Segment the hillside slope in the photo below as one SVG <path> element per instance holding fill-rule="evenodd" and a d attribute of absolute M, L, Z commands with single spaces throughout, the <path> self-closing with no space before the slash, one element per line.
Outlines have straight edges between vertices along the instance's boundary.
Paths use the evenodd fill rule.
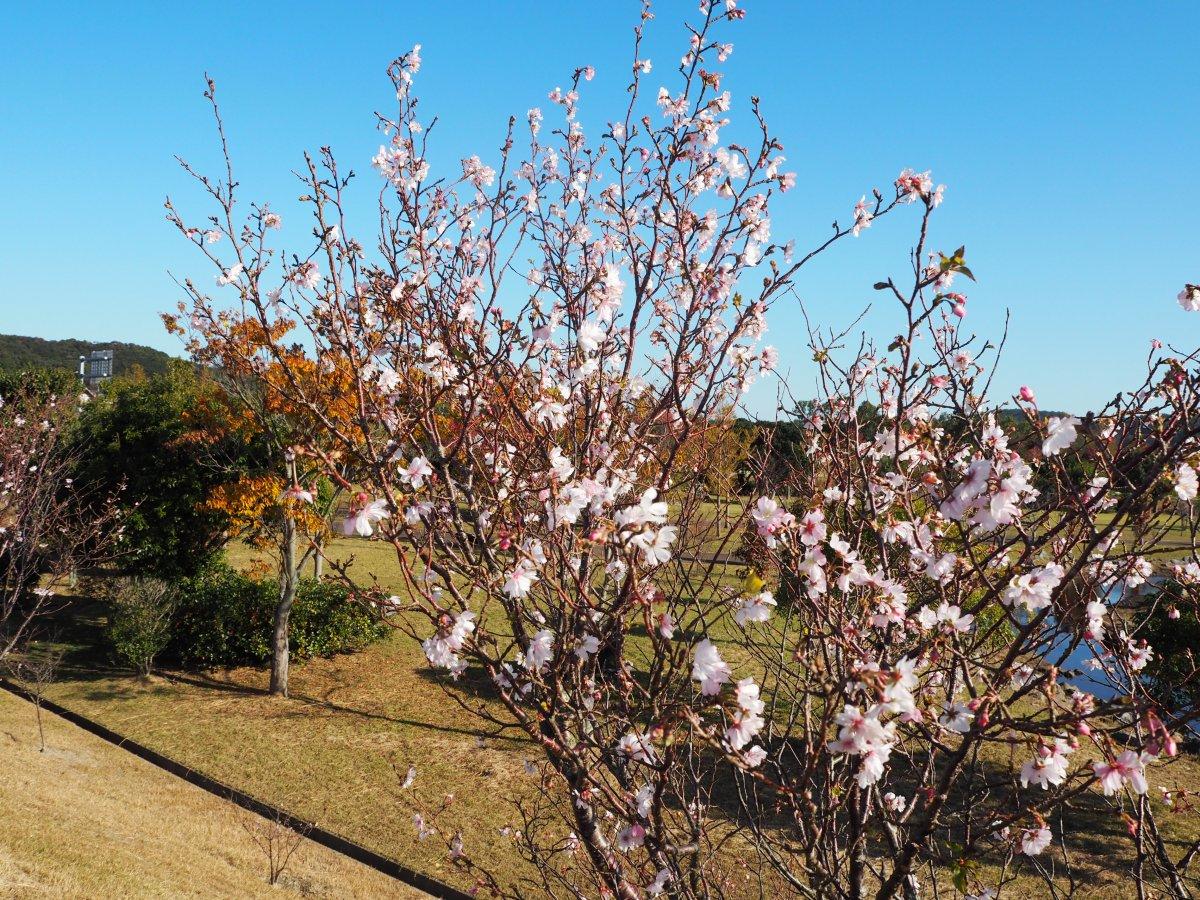
<path fill-rule="evenodd" d="M 40 753 L 32 705 L 0 691 L 0 736 L 6 765 L 0 773 L 0 800 L 6 813 L 0 827 L 0 897 L 257 897 L 272 898 L 337 897 L 356 898 L 389 897 L 413 900 L 427 896 L 311 841 L 302 841 L 278 885 L 267 885 L 265 855 L 253 842 L 263 821 L 52 715 L 45 714 L 46 750 Z"/>
<path fill-rule="evenodd" d="M 53 340 L 17 335 L 0 335 L 0 369 L 49 368 L 64 368 L 74 371 L 78 369 L 78 357 L 97 349 L 114 349 L 115 374 L 121 375 L 137 364 L 148 373 L 164 372 L 171 357 L 165 353 L 143 345 L 114 341 L 93 342 L 75 339 Z"/>

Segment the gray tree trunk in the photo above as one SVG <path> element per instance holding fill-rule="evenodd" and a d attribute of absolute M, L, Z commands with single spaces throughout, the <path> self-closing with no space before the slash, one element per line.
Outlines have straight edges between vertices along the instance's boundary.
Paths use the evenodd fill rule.
<path fill-rule="evenodd" d="M 288 688 L 290 653 L 289 630 L 290 616 L 296 595 L 299 576 L 298 567 L 296 522 L 289 512 L 285 512 L 281 546 L 280 595 L 274 618 L 270 691 L 271 695 L 288 697 Z M 294 459 L 288 459 L 288 473 L 293 484 L 295 480 Z"/>
<path fill-rule="evenodd" d="M 288 697 L 288 683 L 290 650 L 289 635 L 289 621 L 296 594 L 297 583 L 296 560 L 296 538 L 294 521 L 289 515 L 284 521 L 283 554 L 280 584 L 280 599 L 275 611 L 272 647 L 272 663 L 270 691 L 273 695 Z"/>

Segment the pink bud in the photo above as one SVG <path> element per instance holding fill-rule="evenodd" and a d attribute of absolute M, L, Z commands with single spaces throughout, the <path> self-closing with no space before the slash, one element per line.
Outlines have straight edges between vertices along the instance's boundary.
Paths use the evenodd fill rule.
<path fill-rule="evenodd" d="M 1022 385 L 1019 392 L 1020 399 L 1026 402 L 1033 403 L 1037 401 L 1033 390 L 1027 386 Z"/>
<path fill-rule="evenodd" d="M 962 318 L 966 316 L 966 309 L 965 304 L 959 303 L 952 306 L 952 311 L 955 316 Z"/>
<path fill-rule="evenodd" d="M 499 549 L 506 551 L 510 549 L 512 545 L 511 539 L 507 536 L 505 536 L 500 539 L 499 544 Z"/>
<path fill-rule="evenodd" d="M 1176 607 L 1172 606 L 1168 610 L 1168 618 L 1172 620 L 1177 620 L 1181 617 L 1179 611 Z"/>
<path fill-rule="evenodd" d="M 1086 736 L 1091 735 L 1090 727 L 1086 721 L 1080 721 L 1076 729 L 1079 735 Z"/>

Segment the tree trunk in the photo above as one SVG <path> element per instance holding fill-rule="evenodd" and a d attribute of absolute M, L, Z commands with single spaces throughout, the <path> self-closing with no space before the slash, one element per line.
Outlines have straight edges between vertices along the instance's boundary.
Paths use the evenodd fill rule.
<path fill-rule="evenodd" d="M 272 663 L 270 689 L 272 695 L 287 697 L 290 653 L 289 638 L 289 621 L 296 594 L 298 577 L 296 562 L 296 531 L 294 519 L 289 515 L 285 515 L 283 530 L 280 588 L 280 598 L 275 612 L 272 648 Z"/>
<path fill-rule="evenodd" d="M 623 659 L 624 641 L 624 633 L 620 628 L 614 627 L 609 632 L 599 650 L 598 657 L 598 664 L 599 674 L 607 681 L 615 681 L 620 671 Z"/>
<path fill-rule="evenodd" d="M 609 844 L 590 804 L 580 801 L 572 803 L 578 834 L 588 853 L 593 865 L 610 890 L 612 895 L 620 900 L 640 900 L 641 893 L 625 874 L 622 863 Z M 571 781 L 580 792 L 587 788 L 583 778 L 576 778 Z"/>
<path fill-rule="evenodd" d="M 849 863 L 847 895 L 851 900 L 861 900 L 864 896 L 865 878 L 867 870 L 866 848 L 866 833 L 867 797 L 863 789 L 855 788 L 851 800 L 850 806 L 852 813 L 850 820 L 849 838 L 850 844 L 848 849 Z"/>

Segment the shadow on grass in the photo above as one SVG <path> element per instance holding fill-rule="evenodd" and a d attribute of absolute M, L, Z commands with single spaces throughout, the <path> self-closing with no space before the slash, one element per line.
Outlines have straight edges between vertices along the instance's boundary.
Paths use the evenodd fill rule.
<path fill-rule="evenodd" d="M 84 595 L 61 596 L 62 602 L 44 617 L 34 640 L 46 640 L 47 645 L 64 652 L 57 671 L 58 679 L 90 680 L 128 673 L 113 666 L 104 638 L 104 627 L 107 621 L 108 609 L 105 603 Z"/>
<path fill-rule="evenodd" d="M 1076 795 L 1046 819 L 1054 835 L 1052 867 L 1046 868 L 1046 860 L 1018 856 L 1009 865 L 1034 878 L 1036 870 L 1051 872 L 1059 889 L 1071 881 L 1081 897 L 1120 883 L 1123 873 L 1131 872 L 1136 853 L 1119 805 L 1092 789 Z M 1032 826 L 1032 817 L 1012 824 L 1009 838 L 978 840 L 980 834 L 1022 806 L 1037 804 L 1045 795 L 1038 788 L 1020 789 L 1011 772 L 999 763 L 980 761 L 973 775 L 960 781 L 950 792 L 933 845 L 921 849 L 918 866 L 931 863 L 940 873 L 948 873 L 956 863 L 957 851 L 952 848 L 966 844 L 968 828 L 976 835 L 973 862 L 1000 868 L 1022 828 Z M 749 826 L 748 815 L 739 802 L 738 781 L 749 784 L 735 774 L 729 779 L 715 781 L 710 804 L 736 825 Z M 895 755 L 886 787 L 912 802 L 929 782 L 920 780 L 922 758 L 897 766 Z M 1178 859 L 1198 838 L 1175 817 L 1165 815 L 1158 806 L 1157 824 L 1172 857 Z M 761 793 L 757 813 L 777 839 L 794 828 L 787 812 L 776 806 L 773 794 Z M 868 854 L 885 859 L 892 856 L 892 849 L 882 840 L 872 843 Z M 1071 872 L 1062 867 L 1060 841 L 1065 839 Z M 814 795 L 822 793 L 820 783 L 806 786 Z M 796 758 L 803 758 L 801 741 L 796 741 Z M 1152 865 L 1147 866 L 1147 878 L 1157 878 Z M 1151 882 L 1156 889 L 1166 889 L 1166 883 Z M 1189 876 L 1184 879 L 1194 885 L 1197 880 Z"/>
<path fill-rule="evenodd" d="M 43 631 L 64 654 L 55 680 L 61 683 L 72 682 L 79 686 L 81 700 L 100 703 L 126 700 L 149 695 L 165 696 L 171 693 L 173 684 L 234 696 L 263 699 L 271 697 L 267 689 L 238 676 L 235 670 L 214 669 L 196 672 L 165 668 L 149 679 L 143 679 L 130 671 L 113 665 L 103 636 L 109 609 L 104 602 L 85 595 L 62 596 L 62 603 L 46 617 Z M 318 694 L 293 691 L 289 698 L 295 705 L 282 711 L 289 716 L 303 716 L 314 707 L 337 714 L 431 731 L 518 741 L 516 737 L 491 734 L 490 730 L 469 728 L 371 710 L 335 699 L 338 694 L 355 691 L 356 682 L 343 673 L 334 670 L 321 673 L 336 682 Z M 457 686 L 496 699 L 495 687 L 479 672 L 468 674 Z M 419 668 L 415 673 L 423 680 L 442 681 L 438 674 Z"/>
<path fill-rule="evenodd" d="M 307 717 L 313 707 L 330 713 L 363 720 L 378 721 L 409 728 L 519 743 L 524 739 L 520 737 L 493 733 L 489 731 L 376 712 L 337 702 L 324 697 L 294 691 L 280 704 L 291 704 L 280 709 L 282 717 Z M 83 699 L 90 702 L 120 701 L 153 694 L 162 696 L 172 693 L 169 684 L 146 683 L 128 672 L 113 671 L 108 673 L 84 672 L 65 679 L 89 684 L 80 694 Z M 258 687 L 217 677 L 209 673 L 191 674 L 169 671 L 160 674 L 166 682 L 184 685 L 200 690 L 265 700 L 270 697 L 269 691 Z"/>

